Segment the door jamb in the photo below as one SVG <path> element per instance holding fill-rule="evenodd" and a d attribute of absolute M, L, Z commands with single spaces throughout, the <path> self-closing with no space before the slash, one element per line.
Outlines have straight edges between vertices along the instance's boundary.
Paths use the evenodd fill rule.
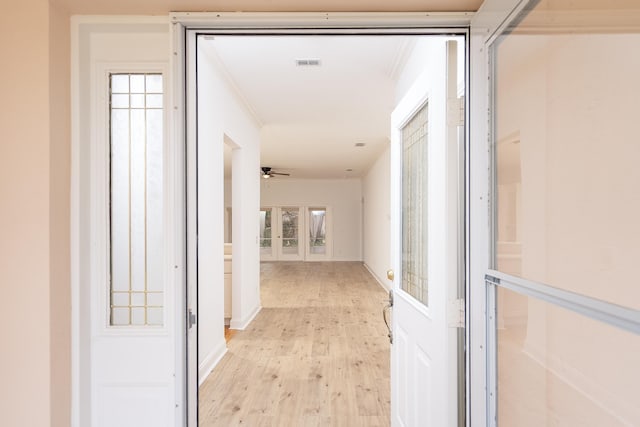
<path fill-rule="evenodd" d="M 276 13 L 214 12 L 192 13 L 187 12 L 170 14 L 172 39 L 172 65 L 175 91 L 173 104 L 174 114 L 173 123 L 176 144 L 186 150 L 187 146 L 187 128 L 186 97 L 187 89 L 186 72 L 187 62 L 185 41 L 187 31 L 195 31 L 231 34 L 272 34 L 276 35 L 315 34 L 373 35 L 386 34 L 423 35 L 434 34 L 453 33 L 465 36 L 468 54 L 470 39 L 469 28 L 474 12 L 433 13 L 429 12 L 399 13 L 338 13 L 306 12 Z M 195 396 L 190 396 L 189 386 L 189 376 L 184 381 L 186 389 L 184 398 L 186 411 L 185 416 L 187 425 L 197 426 L 197 388 Z M 189 288 L 194 285 L 187 283 L 185 289 L 183 315 L 185 319 L 191 308 L 197 314 L 197 307 L 187 307 Z M 187 175 L 186 165 L 183 161 L 179 166 L 184 180 Z M 186 361 L 183 371 L 188 373 L 189 365 Z M 466 352 L 467 366 L 469 363 L 470 352 Z M 469 142 L 469 132 L 467 128 L 465 137 Z M 182 342 L 183 348 L 188 348 L 188 342 Z M 467 121 L 469 118 L 468 108 L 465 108 Z M 467 425 L 471 422 L 468 414 Z M 185 327 L 186 337 L 189 331 Z M 186 184 L 182 190 L 187 191 Z M 467 401 L 469 391 L 467 386 Z"/>

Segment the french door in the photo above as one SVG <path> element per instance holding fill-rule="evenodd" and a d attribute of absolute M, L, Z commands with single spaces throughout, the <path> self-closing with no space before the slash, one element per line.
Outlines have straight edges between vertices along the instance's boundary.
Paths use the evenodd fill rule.
<path fill-rule="evenodd" d="M 265 207 L 260 209 L 260 259 L 266 261 L 273 260 L 324 260 L 331 258 L 330 208 L 325 206 L 312 207 L 289 206 L 291 207 Z"/>
<path fill-rule="evenodd" d="M 303 226 L 305 222 L 303 214 L 303 208 L 299 207 L 272 207 L 260 209 L 260 242 L 261 260 L 287 260 L 291 261 L 302 260 L 304 256 L 304 247 L 305 237 L 303 233 Z"/>

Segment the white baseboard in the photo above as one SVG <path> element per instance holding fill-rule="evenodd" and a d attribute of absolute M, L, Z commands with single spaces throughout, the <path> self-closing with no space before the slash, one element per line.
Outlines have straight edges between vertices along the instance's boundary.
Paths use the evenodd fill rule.
<path fill-rule="evenodd" d="M 363 265 L 376 281 L 384 290 L 388 292 L 390 290 L 390 286 L 378 277 L 368 265 L 366 262 L 363 262 Z"/>
<path fill-rule="evenodd" d="M 250 314 L 243 319 L 238 320 L 233 318 L 230 321 L 230 329 L 239 330 L 244 330 L 250 324 L 260 311 L 262 307 L 259 304 Z"/>
<path fill-rule="evenodd" d="M 201 385 L 206 379 L 225 354 L 226 354 L 227 350 L 226 342 L 223 338 L 219 345 L 210 352 L 204 359 L 200 364 L 198 370 L 198 375 L 199 379 L 198 384 Z"/>

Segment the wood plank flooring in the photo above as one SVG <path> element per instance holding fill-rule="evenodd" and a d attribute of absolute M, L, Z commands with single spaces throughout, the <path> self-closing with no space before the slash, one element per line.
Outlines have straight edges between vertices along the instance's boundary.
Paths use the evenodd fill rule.
<path fill-rule="evenodd" d="M 246 330 L 237 332 L 228 343 L 228 352 L 200 388 L 199 425 L 203 427 L 232 426 L 356 426 L 377 427 L 388 426 L 390 418 L 389 343 L 381 312 L 388 296 L 360 263 L 340 262 L 307 263 L 297 262 L 261 263 L 261 284 L 262 310 Z"/>

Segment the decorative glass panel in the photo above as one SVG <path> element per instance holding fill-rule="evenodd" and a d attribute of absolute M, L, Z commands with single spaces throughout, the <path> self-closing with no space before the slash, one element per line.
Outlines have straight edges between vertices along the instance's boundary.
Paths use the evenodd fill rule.
<path fill-rule="evenodd" d="M 428 104 L 425 104 L 412 118 L 402 130 L 402 266 L 402 289 L 428 307 L 427 256 L 427 221 L 428 215 L 427 192 L 427 159 L 428 137 L 427 133 L 428 119 Z"/>
<path fill-rule="evenodd" d="M 159 326 L 163 324 L 164 287 L 162 271 L 163 243 L 162 233 L 163 213 L 163 131 L 162 74 L 111 74 L 110 79 L 110 297 L 110 326 Z"/>
<path fill-rule="evenodd" d="M 310 254 L 326 254 L 326 209 L 322 208 L 309 208 L 309 246 Z"/>
<path fill-rule="evenodd" d="M 299 208 L 281 208 L 282 230 L 282 253 L 291 255 L 299 253 L 298 244 L 298 240 Z"/>
<path fill-rule="evenodd" d="M 268 256 L 272 254 L 272 209 L 260 209 L 260 254 Z"/>

